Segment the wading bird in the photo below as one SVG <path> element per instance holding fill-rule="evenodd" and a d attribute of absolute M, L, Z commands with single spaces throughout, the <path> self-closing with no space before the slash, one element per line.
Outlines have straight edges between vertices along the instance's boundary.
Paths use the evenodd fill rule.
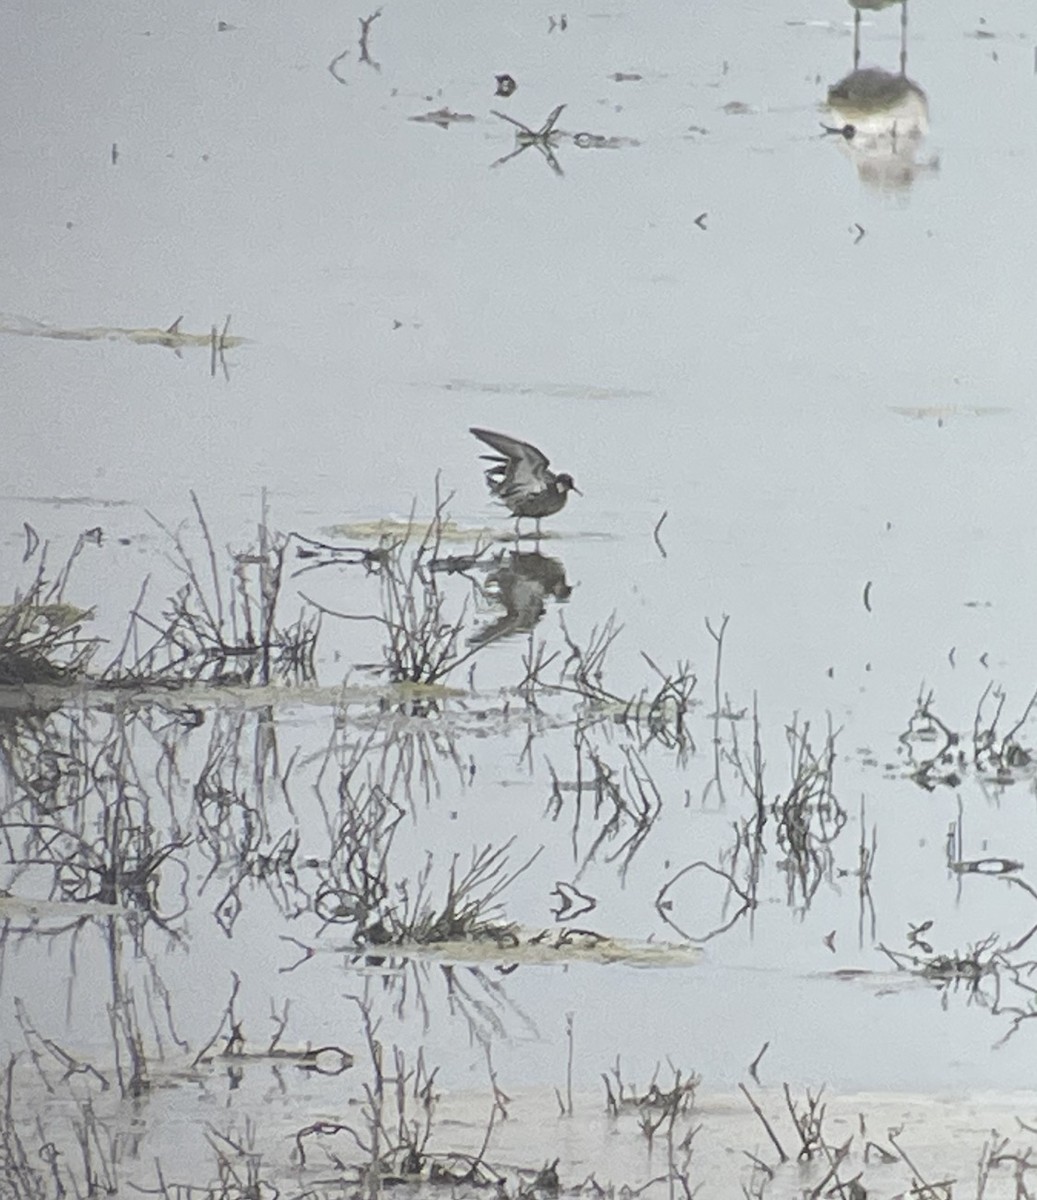
<path fill-rule="evenodd" d="M 540 519 L 561 511 L 571 490 L 580 494 L 571 475 L 564 473 L 556 474 L 548 469 L 549 459 L 539 450 L 530 444 L 500 433 L 473 427 L 470 432 L 498 453 L 482 456 L 493 464 L 484 472 L 490 492 L 500 500 L 516 518 L 516 538 L 518 534 L 520 520 L 525 517 L 536 520 L 536 537 L 540 536 Z"/>

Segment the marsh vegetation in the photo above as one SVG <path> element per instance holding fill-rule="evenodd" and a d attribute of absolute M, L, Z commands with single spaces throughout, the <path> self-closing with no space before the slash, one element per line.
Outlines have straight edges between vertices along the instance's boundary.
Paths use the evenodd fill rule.
<path fill-rule="evenodd" d="M 827 0 L 816 12 L 756 4 L 536 12 L 488 1 L 478 6 L 314 7 L 86 6 L 69 22 L 19 5 L 0 51 L 12 118 L 0 151 L 6 236 L 0 653 L 0 1200 L 254 1200 L 498 1195 L 504 1200 L 742 1197 L 1025 1197 L 1036 1194 L 1031 1056 L 1037 1010 L 1036 650 L 1030 561 L 1032 248 L 1018 228 L 1031 189 L 1020 115 L 1032 111 L 1032 14 L 1015 4 L 980 19 L 959 0 Z"/>
<path fill-rule="evenodd" d="M 97 536 L 83 533 L 53 577 L 46 565 L 50 549 L 33 532 L 4 626 L 5 689 L 0 744 L 6 787 L 0 830 L 6 850 L 2 940 L 17 963 L 68 955 L 64 1027 L 33 994 L 16 994 L 12 1011 L 22 1045 L 8 1056 L 4 1174 L 14 1196 L 53 1197 L 134 1186 L 163 1193 L 257 1194 L 266 1189 L 377 1194 L 396 1184 L 524 1196 L 616 1188 L 623 1179 L 575 1178 L 562 1150 L 515 1162 L 494 1149 L 514 1110 L 493 1057 L 532 1020 L 508 994 L 521 973 L 554 968 L 694 972 L 697 950 L 755 927 L 764 905 L 780 904 L 796 928 L 846 890 L 855 898 L 857 944 L 935 991 L 939 1004 L 984 1008 L 993 1019 L 990 1042 L 1026 1037 L 1037 1006 L 1028 946 L 1037 925 L 957 944 L 924 912 L 908 923 L 904 948 L 878 941 L 876 871 L 894 829 L 846 794 L 845 732 L 827 715 L 770 723 L 762 696 L 731 697 L 722 670 L 738 628 L 725 617 L 703 621 L 694 652 L 667 671 L 641 648 L 642 685 L 625 695 L 610 664 L 625 635 L 614 613 L 578 632 L 569 589 L 544 589 L 533 619 L 486 630 L 487 613 L 508 605 L 499 577 L 525 551 L 496 550 L 478 535 L 467 551 L 444 552 L 445 501 L 431 522 L 360 550 L 276 533 L 265 510 L 253 546 L 221 552 L 196 496 L 190 522 L 161 529 L 175 586 L 155 609 L 142 585 L 119 650 L 99 669 L 104 639 L 86 632 L 97 605 L 83 605 L 73 568 Z M 1019 858 L 967 852 L 971 822 L 961 788 L 1009 789 L 1031 778 L 1026 732 L 1033 700 L 1016 713 L 994 685 L 978 697 L 972 722 L 958 733 L 926 690 L 891 748 L 902 783 L 959 795 L 946 850 L 946 876 L 1037 896 Z M 897 1138 L 828 1132 L 825 1090 L 760 1085 L 763 1047 L 741 1089 L 769 1151 L 741 1128 L 744 1195 L 780 1194 L 788 1163 L 807 1168 L 811 1194 L 865 1195 L 870 1175 L 898 1164 L 913 1187 L 947 1195 L 960 1177 L 925 1176 Z M 693 1196 L 711 1121 L 699 1109 L 700 1073 L 660 1065 L 644 1089 L 626 1083 L 619 1061 L 602 1073 L 608 1118 L 631 1139 L 624 1170 L 634 1170 L 638 1142 L 665 1149 L 665 1170 L 638 1185 Z M 485 738 L 512 745 L 542 791 L 540 819 L 459 841 L 442 822 L 452 806 L 475 804 L 486 786 L 473 746 Z M 180 1092 L 217 1096 L 225 1086 L 228 1120 L 205 1125 L 192 1173 L 175 1175 L 157 1126 L 152 1179 L 118 1132 L 122 1102 L 145 1103 L 158 1117 Z M 459 1021 L 485 1058 L 485 1123 L 442 1124 L 443 1083 L 422 1036 L 385 1041 L 389 1021 L 404 1031 Z M 336 695 L 326 689 L 324 639 L 334 629 L 376 631 L 382 652 Z M 245 938 L 244 952 L 195 983 L 191 1009 L 171 961 Z M 276 1118 L 275 1148 L 248 1095 L 268 1075 L 295 1101 L 292 1129 Z M 580 1092 L 582 1022 L 567 1018 L 568 1067 L 556 1090 L 560 1119 L 575 1118 Z M 981 1181 L 1005 1174 L 1025 1189 L 1030 1158 L 996 1138 L 979 1152 Z M 370 621 L 301 595 L 328 577 L 377 605 Z M 304 1020 L 312 973 L 342 977 L 333 1015 Z M 631 937 L 615 902 L 638 879 L 642 917 L 671 939 Z M 512 681 L 481 692 L 472 668 L 492 645 L 515 672 Z M 726 831 L 705 855 L 700 821 L 713 811 Z M 336 1100 L 311 1084 L 355 1080 Z M 437 687 L 442 679 L 468 664 L 466 687 Z M 302 738 L 290 715 L 299 705 L 311 706 Z M 570 859 L 565 879 L 543 864 Z M 73 1031 L 106 1028 L 104 1043 Z M 299 616 L 286 626 L 278 614 L 299 604 Z M 35 1117 L 18 1097 L 35 1096 Z"/>

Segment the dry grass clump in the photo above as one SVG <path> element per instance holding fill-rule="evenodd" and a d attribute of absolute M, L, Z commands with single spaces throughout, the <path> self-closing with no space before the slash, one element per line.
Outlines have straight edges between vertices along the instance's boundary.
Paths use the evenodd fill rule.
<path fill-rule="evenodd" d="M 120 651 L 103 675 L 103 682 L 110 685 L 177 685 L 186 683 L 264 685 L 278 679 L 293 683 L 311 682 L 316 678 L 315 653 L 321 617 L 304 606 L 293 623 L 281 624 L 279 610 L 289 537 L 271 531 L 265 506 L 253 546 L 219 554 L 196 494 L 190 493 L 197 526 L 192 544 L 182 529 L 171 529 L 155 519 L 171 543 L 170 561 L 182 578 L 182 584 L 168 597 L 158 620 L 141 611 L 149 581 L 143 584 Z"/>
<path fill-rule="evenodd" d="M 25 591 L 16 590 L 11 603 L 0 607 L 0 686 L 35 684 L 65 684 L 84 676 L 100 641 L 83 633 L 83 624 L 93 617 L 93 609 L 80 608 L 66 600 L 65 593 L 73 564 L 86 545 L 96 541 L 96 530 L 81 534 L 64 565 L 53 579 L 49 578 L 46 561 L 48 547 L 41 545 L 34 531 L 27 524 L 28 547 L 24 562 L 38 557 L 35 575 Z"/>

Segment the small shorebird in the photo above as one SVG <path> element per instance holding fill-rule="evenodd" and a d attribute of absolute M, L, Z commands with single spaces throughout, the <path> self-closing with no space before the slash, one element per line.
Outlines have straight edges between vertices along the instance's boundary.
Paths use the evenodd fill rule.
<path fill-rule="evenodd" d="M 484 472 L 490 492 L 504 503 L 516 519 L 516 537 L 521 517 L 536 519 L 536 536 L 540 537 L 540 520 L 563 509 L 570 491 L 580 493 L 571 475 L 564 473 L 556 474 L 548 469 L 549 459 L 539 450 L 530 444 L 500 433 L 473 427 L 470 432 L 498 453 L 482 456 L 494 464 Z"/>

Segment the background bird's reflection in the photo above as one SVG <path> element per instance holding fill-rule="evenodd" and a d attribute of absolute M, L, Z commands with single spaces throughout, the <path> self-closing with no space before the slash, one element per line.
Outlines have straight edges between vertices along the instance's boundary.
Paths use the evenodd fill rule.
<path fill-rule="evenodd" d="M 936 172 L 939 160 L 917 161 L 916 155 L 929 130 L 928 98 L 924 90 L 907 76 L 908 0 L 850 0 L 854 10 L 853 70 L 828 89 L 827 104 L 831 119 L 828 132 L 840 135 L 839 144 L 855 164 L 861 181 L 880 190 L 896 191 L 909 188 L 918 174 Z M 898 5 L 900 9 L 900 38 L 899 69 L 895 72 L 879 67 L 860 67 L 862 10 L 877 11 Z"/>

